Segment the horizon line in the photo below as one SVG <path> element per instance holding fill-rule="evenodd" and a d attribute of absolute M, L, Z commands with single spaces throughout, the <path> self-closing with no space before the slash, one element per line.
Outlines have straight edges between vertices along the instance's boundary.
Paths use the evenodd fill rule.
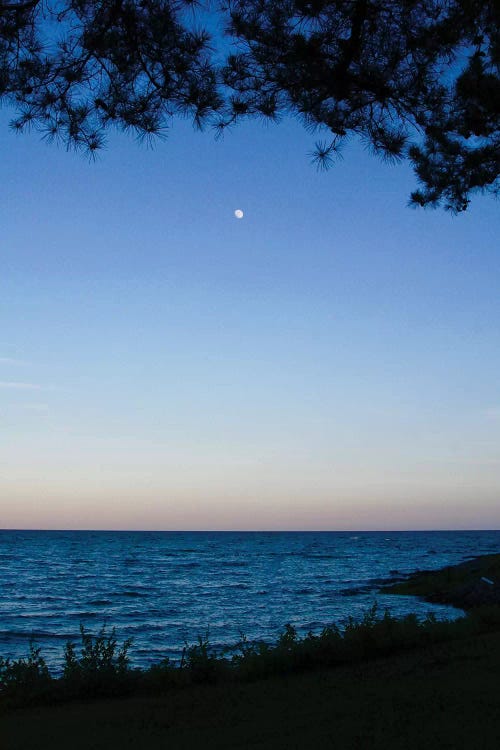
<path fill-rule="evenodd" d="M 344 533 L 404 533 L 427 532 L 455 532 L 459 533 L 498 532 L 500 528 L 438 528 L 374 529 L 267 529 L 263 528 L 249 529 L 232 528 L 228 529 L 125 529 L 99 528 L 37 528 L 26 527 L 22 528 L 0 528 L 0 532 L 21 532 L 25 531 L 38 532 L 75 532 L 87 533 L 92 532 L 115 533 L 239 533 Z"/>

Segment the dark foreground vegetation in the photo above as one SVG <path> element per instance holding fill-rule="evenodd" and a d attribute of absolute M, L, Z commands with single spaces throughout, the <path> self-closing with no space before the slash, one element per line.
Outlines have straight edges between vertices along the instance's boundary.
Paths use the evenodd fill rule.
<path fill-rule="evenodd" d="M 289 624 L 275 644 L 241 642 L 227 653 L 216 652 L 205 638 L 186 649 L 179 665 L 166 660 L 146 670 L 132 669 L 128 657 L 129 641 L 118 645 L 113 631 L 92 636 L 82 629 L 80 646 L 66 644 L 63 674 L 54 678 L 34 644 L 25 660 L 0 660 L 0 747 L 4 750 L 79 748 L 232 748 L 468 748 L 497 749 L 500 745 L 500 697 L 497 689 L 500 672 L 500 607 L 493 605 L 476 606 L 456 621 L 438 621 L 432 616 L 421 622 L 413 614 L 399 620 L 371 609 L 360 622 L 350 621 L 342 632 L 335 626 L 326 627 L 321 634 L 300 638 Z M 477 577 L 477 568 L 469 567 L 467 576 Z"/>
<path fill-rule="evenodd" d="M 221 652 L 212 647 L 207 639 L 200 638 L 197 644 L 185 648 L 180 663 L 171 663 L 168 658 L 146 669 L 131 668 L 128 654 L 130 640 L 118 645 L 113 629 L 109 634 L 104 628 L 95 637 L 81 628 L 81 646 L 77 649 L 74 643 L 69 642 L 65 645 L 63 672 L 57 676 L 52 675 L 39 649 L 32 642 L 27 657 L 15 660 L 0 659 L 0 707 L 12 708 L 63 703 L 77 700 L 163 692 L 196 684 L 243 683 L 271 677 L 359 663 L 386 656 L 437 644 L 500 632 L 500 607 L 482 607 L 455 621 L 438 620 L 431 613 L 421 622 L 414 613 L 398 620 L 387 612 L 380 618 L 375 605 L 360 621 L 350 620 L 342 631 L 335 625 L 326 626 L 318 636 L 311 633 L 300 639 L 292 625 L 287 625 L 275 645 L 262 642 L 250 643 L 244 639 L 234 648 Z"/>

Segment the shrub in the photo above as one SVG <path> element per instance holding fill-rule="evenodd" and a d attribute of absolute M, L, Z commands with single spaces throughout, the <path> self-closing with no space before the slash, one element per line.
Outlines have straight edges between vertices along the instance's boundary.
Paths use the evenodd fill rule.
<path fill-rule="evenodd" d="M 0 658 L 0 695 L 6 698 L 8 703 L 18 703 L 29 704 L 42 701 L 49 696 L 53 681 L 45 661 L 41 654 L 41 649 L 36 646 L 32 639 L 29 644 L 29 652 L 27 657 L 16 660 Z"/>
<path fill-rule="evenodd" d="M 207 631 L 204 637 L 198 635 L 198 642 L 190 646 L 186 645 L 181 661 L 180 668 L 188 670 L 189 677 L 192 682 L 201 683 L 214 683 L 227 673 L 228 662 L 223 656 L 219 655 L 214 647 L 210 646 L 209 639 L 209 632 Z"/>
<path fill-rule="evenodd" d="M 174 686 L 179 686 L 184 682 L 185 684 L 184 674 L 183 670 L 178 669 L 170 660 L 167 656 L 159 662 L 150 666 L 146 671 L 141 674 L 141 683 L 144 690 L 148 692 L 161 692 Z"/>
<path fill-rule="evenodd" d="M 81 646 L 78 654 L 75 643 L 69 642 L 65 645 L 63 676 L 57 679 L 51 676 L 39 649 L 31 641 L 28 656 L 19 660 L 0 659 L 0 697 L 6 698 L 8 704 L 25 705 L 43 702 L 119 695 L 142 691 L 152 692 L 194 683 L 212 683 L 222 680 L 252 680 L 275 675 L 345 664 L 379 657 L 430 644 L 460 639 L 500 630 L 500 606 L 480 607 L 456 621 L 439 620 L 431 613 L 421 622 L 414 613 L 401 618 L 394 617 L 386 610 L 381 618 L 374 605 L 359 621 L 349 617 L 343 631 L 337 625 L 329 625 L 316 635 L 310 632 L 301 639 L 292 624 L 287 624 L 274 644 L 257 641 L 251 642 L 243 635 L 236 646 L 223 652 L 210 645 L 208 632 L 193 645 L 186 644 L 179 667 L 167 658 L 146 670 L 130 669 L 128 653 L 132 641 L 126 640 L 119 647 L 114 628 L 108 633 L 104 627 L 94 637 L 81 626 Z"/>
<path fill-rule="evenodd" d="M 62 682 L 67 692 L 81 696 L 90 695 L 94 696 L 99 695 L 122 694 L 131 690 L 134 680 L 134 671 L 130 669 L 128 653 L 132 643 L 131 639 L 125 640 L 122 646 L 118 646 L 114 627 L 108 634 L 104 625 L 96 636 L 90 635 L 81 624 L 80 628 L 81 638 L 80 656 L 77 655 L 76 646 L 73 642 L 68 641 L 65 646 L 64 653 L 64 664 Z"/>

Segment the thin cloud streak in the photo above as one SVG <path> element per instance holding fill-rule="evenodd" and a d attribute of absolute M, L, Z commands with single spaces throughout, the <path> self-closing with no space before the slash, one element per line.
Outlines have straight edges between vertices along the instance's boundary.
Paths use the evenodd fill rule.
<path fill-rule="evenodd" d="M 7 417 L 13 415 L 17 416 L 21 414 L 31 415 L 35 417 L 42 416 L 48 416 L 50 413 L 50 409 L 49 404 L 43 403 L 13 403 L 2 406 L 0 412 L 2 415 Z"/>
<path fill-rule="evenodd" d="M 22 404 L 17 404 L 16 407 L 24 411 L 39 413 L 48 413 L 49 409 L 49 404 L 45 403 L 26 403 Z"/>
<path fill-rule="evenodd" d="M 0 364 L 6 365 L 21 366 L 25 366 L 29 364 L 28 362 L 19 359 L 6 357 L 0 357 Z"/>
<path fill-rule="evenodd" d="M 44 387 L 42 385 L 38 384 L 19 382 L 4 381 L 0 381 L 0 388 L 7 389 L 33 390 L 40 390 Z"/>

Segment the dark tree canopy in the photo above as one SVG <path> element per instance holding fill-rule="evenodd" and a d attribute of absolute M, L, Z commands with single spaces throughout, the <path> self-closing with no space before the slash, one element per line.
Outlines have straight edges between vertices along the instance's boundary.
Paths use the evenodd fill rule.
<path fill-rule="evenodd" d="M 213 124 L 219 132 L 243 118 L 258 116 L 275 120 L 287 114 L 299 116 L 307 126 L 327 134 L 316 146 L 315 158 L 320 166 L 327 166 L 350 135 L 356 135 L 381 156 L 392 159 L 409 159 L 421 186 L 410 196 L 414 205 L 442 205 L 455 211 L 465 210 L 474 191 L 500 192 L 500 2 L 489 0 L 224 0 L 211 12 L 227 39 L 217 46 L 198 18 L 195 0 L 0 0 L 0 97 L 17 110 L 12 127 L 21 131 L 31 126 L 41 130 L 45 136 L 93 152 L 102 145 L 105 131 L 112 124 L 149 138 L 163 133 L 174 115 L 190 116 L 196 125 Z"/>

